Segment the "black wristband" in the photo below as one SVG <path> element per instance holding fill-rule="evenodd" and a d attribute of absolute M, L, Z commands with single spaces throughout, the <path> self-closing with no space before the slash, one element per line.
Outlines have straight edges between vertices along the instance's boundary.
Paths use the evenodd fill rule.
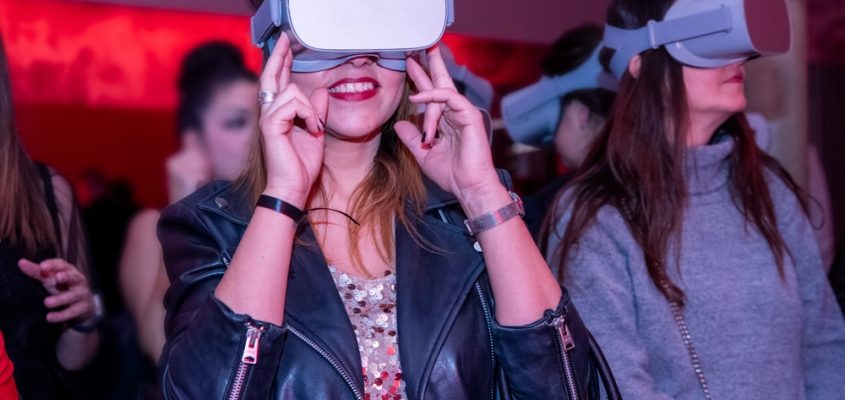
<path fill-rule="evenodd" d="M 256 206 L 269 209 L 284 215 L 290 218 L 298 224 L 307 217 L 307 213 L 296 207 L 280 199 L 265 195 L 260 195 Z"/>

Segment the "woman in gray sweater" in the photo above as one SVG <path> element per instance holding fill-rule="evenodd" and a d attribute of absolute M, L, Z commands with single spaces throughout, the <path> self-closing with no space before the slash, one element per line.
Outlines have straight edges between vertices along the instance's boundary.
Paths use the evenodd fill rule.
<path fill-rule="evenodd" d="M 758 149 L 744 115 L 744 62 L 707 70 L 680 64 L 663 47 L 648 50 L 633 58 L 624 74 L 611 119 L 571 187 L 560 198 L 547 253 L 607 357 L 625 399 L 845 399 L 845 322 L 827 281 L 808 219 L 803 195 L 789 175 L 776 161 Z M 650 20 L 662 20 L 672 0 L 617 0 L 608 13 L 608 24 L 630 30 L 642 27 Z"/>

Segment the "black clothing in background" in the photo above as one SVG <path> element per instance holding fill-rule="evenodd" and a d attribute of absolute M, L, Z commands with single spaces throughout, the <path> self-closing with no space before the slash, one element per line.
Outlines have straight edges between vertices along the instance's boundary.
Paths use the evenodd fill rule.
<path fill-rule="evenodd" d="M 558 194 L 570 180 L 573 175 L 567 174 L 558 177 L 541 190 L 535 194 L 524 198 L 523 200 L 525 211 L 524 220 L 529 230 L 537 243 L 541 242 L 540 238 L 541 232 L 546 215 L 552 208 L 556 199 Z"/>
<path fill-rule="evenodd" d="M 61 367 L 56 356 L 56 344 L 62 332 L 62 325 L 48 323 L 46 317 L 48 310 L 43 303 L 48 294 L 42 283 L 25 275 L 18 267 L 18 261 L 26 255 L 22 245 L 12 245 L 7 238 L 0 238 L 0 328 L 6 340 L 6 348 L 14 367 L 14 377 L 22 399 L 64 399 L 69 398 L 66 373 Z M 39 165 L 45 182 L 45 200 L 55 221 L 59 216 L 55 214 L 57 209 L 49 173 L 44 166 Z M 41 250 L 32 261 L 38 262 L 56 257 L 56 250 Z"/>
<path fill-rule="evenodd" d="M 126 308 L 121 294 L 118 273 L 118 266 L 124 244 L 127 227 L 131 219 L 138 212 L 138 207 L 133 200 L 131 188 L 124 182 L 117 181 L 106 183 L 106 191 L 93 200 L 88 207 L 83 208 L 82 215 L 87 231 L 87 235 L 95 274 L 100 280 L 99 284 L 105 305 L 106 311 L 109 315 L 117 315 Z"/>

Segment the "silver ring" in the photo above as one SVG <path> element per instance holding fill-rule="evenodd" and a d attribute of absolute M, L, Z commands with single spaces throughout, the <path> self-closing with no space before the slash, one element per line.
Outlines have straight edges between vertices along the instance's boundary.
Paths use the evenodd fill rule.
<path fill-rule="evenodd" d="M 258 95 L 258 100 L 261 105 L 264 105 L 272 103 L 275 99 L 277 94 L 273 92 L 267 91 L 260 91 Z"/>

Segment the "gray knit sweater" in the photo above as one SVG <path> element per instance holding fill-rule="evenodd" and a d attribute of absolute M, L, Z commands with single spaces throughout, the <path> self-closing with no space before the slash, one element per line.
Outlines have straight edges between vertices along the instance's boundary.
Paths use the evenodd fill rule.
<path fill-rule="evenodd" d="M 845 322 L 824 273 L 811 227 L 794 196 L 779 179 L 770 174 L 768 180 L 774 201 L 779 228 L 793 257 L 786 259 L 785 280 L 780 278 L 772 252 L 753 225 L 748 225 L 732 199 L 727 185 L 731 166 L 727 158 L 735 143 L 731 140 L 692 150 L 686 167 L 691 200 L 684 216 L 679 272 L 674 265 L 674 256 L 668 257 L 670 277 L 685 291 L 688 300 L 684 313 L 714 399 L 772 400 L 779 399 L 845 399 Z M 704 398 L 668 303 L 649 278 L 642 254 L 619 213 L 611 207 L 603 208 L 573 254 L 564 281 L 580 313 L 604 350 L 625 399 L 700 399 Z M 555 248 L 570 216 L 568 211 L 551 237 L 550 249 Z"/>

